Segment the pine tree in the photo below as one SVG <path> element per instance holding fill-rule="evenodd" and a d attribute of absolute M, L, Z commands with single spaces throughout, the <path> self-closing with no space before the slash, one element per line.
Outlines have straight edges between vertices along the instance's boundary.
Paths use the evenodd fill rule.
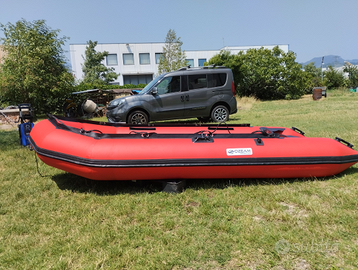
<path fill-rule="evenodd" d="M 102 52 L 98 52 L 94 49 L 97 45 L 97 41 L 92 42 L 90 39 L 87 43 L 88 45 L 86 48 L 84 60 L 84 64 L 82 65 L 82 69 L 84 73 L 83 83 L 87 84 L 98 85 L 107 84 L 114 81 L 118 78 L 119 74 L 115 73 L 113 68 L 108 68 L 101 62 L 110 54 L 106 51 Z"/>
<path fill-rule="evenodd" d="M 180 37 L 176 38 L 176 33 L 174 30 L 170 29 L 167 34 L 165 42 L 165 46 L 163 48 L 163 55 L 161 56 L 158 68 L 159 74 L 176 70 L 182 67 L 187 65 L 186 57 L 185 55 L 185 51 L 181 51 L 181 47 L 183 43 L 180 39 Z"/>

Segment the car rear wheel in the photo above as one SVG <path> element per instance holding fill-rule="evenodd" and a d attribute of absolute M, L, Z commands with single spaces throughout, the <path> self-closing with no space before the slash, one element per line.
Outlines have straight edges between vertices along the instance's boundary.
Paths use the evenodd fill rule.
<path fill-rule="evenodd" d="M 148 117 L 146 113 L 142 111 L 138 110 L 133 112 L 129 115 L 127 122 L 128 124 L 137 125 L 147 125 L 148 123 Z"/>
<path fill-rule="evenodd" d="M 221 122 L 228 121 L 229 117 L 229 110 L 223 105 L 219 105 L 213 108 L 215 109 L 212 110 L 211 117 L 212 121 L 217 122 Z"/>

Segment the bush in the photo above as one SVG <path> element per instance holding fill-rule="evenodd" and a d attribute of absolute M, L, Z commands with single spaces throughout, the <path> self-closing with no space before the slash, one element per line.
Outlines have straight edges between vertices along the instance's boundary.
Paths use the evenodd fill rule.
<path fill-rule="evenodd" d="M 232 69 L 236 86 L 236 91 L 239 96 L 252 96 L 258 99 L 263 100 L 292 99 L 297 99 L 303 96 L 308 86 L 307 81 L 308 81 L 306 73 L 301 70 L 301 65 L 295 62 L 296 55 L 292 52 L 285 53 L 277 46 L 271 50 L 262 48 L 260 49 L 250 49 L 245 53 L 240 51 L 237 55 L 232 55 L 226 51 L 222 51 L 217 55 L 210 59 L 209 64 L 222 65 Z"/>
<path fill-rule="evenodd" d="M 307 87 L 305 91 L 305 94 L 311 94 L 312 92 L 313 87 L 319 87 L 324 86 L 324 82 L 322 80 L 322 73 L 321 68 L 319 68 L 315 67 L 314 62 L 310 62 L 312 63 L 306 64 L 303 68 L 305 73 L 307 77 Z"/>
<path fill-rule="evenodd" d="M 127 84 L 122 86 L 118 85 L 111 85 L 101 84 L 102 85 L 89 84 L 81 83 L 76 86 L 75 87 L 75 92 L 87 90 L 92 89 L 100 89 L 104 90 L 113 89 L 140 89 L 145 87 L 147 85 L 145 84 L 137 84 L 139 85 Z"/>

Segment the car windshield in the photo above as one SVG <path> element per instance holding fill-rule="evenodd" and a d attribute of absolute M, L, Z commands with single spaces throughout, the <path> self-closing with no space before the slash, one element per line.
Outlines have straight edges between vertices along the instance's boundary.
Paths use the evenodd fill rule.
<path fill-rule="evenodd" d="M 161 74 L 163 75 L 160 75 L 154 79 L 147 85 L 141 90 L 142 91 L 138 93 L 138 95 L 142 95 L 147 93 L 152 87 L 154 85 L 163 78 L 165 74 Z"/>

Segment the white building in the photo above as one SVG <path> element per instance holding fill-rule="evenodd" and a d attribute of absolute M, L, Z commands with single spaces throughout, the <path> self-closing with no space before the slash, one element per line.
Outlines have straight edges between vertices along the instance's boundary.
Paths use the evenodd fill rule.
<path fill-rule="evenodd" d="M 160 57 L 162 54 L 165 43 L 118 43 L 116 44 L 97 44 L 95 50 L 99 52 L 108 51 L 109 53 L 103 64 L 109 67 L 113 67 L 116 73 L 120 73 L 120 75 L 117 79 L 114 84 L 132 84 L 136 85 L 140 83 L 147 84 L 158 74 L 158 66 Z M 227 50 L 236 55 L 240 51 L 245 51 L 249 49 L 258 49 L 262 47 L 264 48 L 271 49 L 278 45 L 269 45 L 270 46 L 248 46 L 226 47 L 218 50 L 202 51 L 185 51 L 187 62 L 192 67 L 197 67 L 202 66 L 221 50 Z M 87 44 L 70 44 L 70 52 L 72 71 L 77 79 L 82 80 L 83 78 L 82 66 L 84 62 L 84 57 Z M 286 53 L 289 51 L 289 45 L 279 45 L 277 46 Z"/>

